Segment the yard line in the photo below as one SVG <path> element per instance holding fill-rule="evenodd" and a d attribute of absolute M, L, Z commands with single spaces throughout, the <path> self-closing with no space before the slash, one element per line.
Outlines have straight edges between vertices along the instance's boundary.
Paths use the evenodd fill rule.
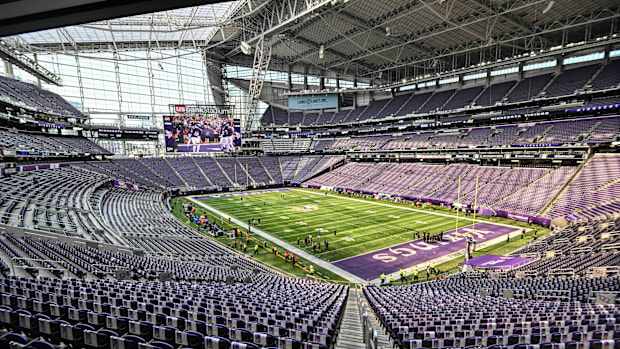
<path fill-rule="evenodd" d="M 400 223 L 422 219 L 426 219 L 429 223 L 437 220 L 438 219 L 445 219 L 442 217 L 435 217 L 430 220 L 421 217 L 428 216 L 417 213 L 407 213 L 397 220 L 393 220 L 386 214 L 392 212 L 390 211 L 371 220 L 363 217 L 355 216 L 351 216 L 346 219 L 340 219 L 336 222 L 326 222 L 325 220 L 328 215 L 317 215 L 317 217 L 311 220 L 303 219 L 303 221 L 309 224 L 303 226 L 303 229 L 307 231 L 316 228 L 332 227 L 333 226 L 338 227 L 343 225 L 350 226 L 355 226 L 356 228 L 349 230 L 342 230 L 340 227 L 342 234 L 346 235 L 355 230 L 363 228 L 364 229 L 369 229 L 373 227 L 370 224 L 386 226 L 387 225 L 394 228 L 403 228 L 415 230 L 425 230 L 424 226 L 411 227 L 401 225 Z M 269 228 L 274 224 L 267 223 L 266 225 L 261 224 L 262 227 Z M 348 223 L 350 222 L 356 222 L 367 223 L 363 224 Z M 294 225 L 294 223 L 290 224 L 286 224 L 287 226 Z M 297 219 L 292 219 L 291 222 L 295 221 Z M 281 224 L 277 224 L 278 228 Z M 281 234 L 279 232 L 274 234 Z"/>
<path fill-rule="evenodd" d="M 347 249 L 358 246 L 363 245 L 380 240 L 386 239 L 386 238 L 399 236 L 405 233 L 405 232 L 401 233 L 398 233 L 394 235 L 391 235 L 376 239 L 369 241 L 358 243 L 360 244 L 351 245 L 331 250 L 318 253 L 317 255 L 321 255 L 329 253 Z M 446 223 L 441 223 L 443 224 L 437 224 L 430 227 L 436 227 L 444 225 Z M 414 241 L 416 240 L 400 238 L 409 241 Z M 378 249 L 376 250 L 378 250 L 386 248 L 387 247 L 383 247 Z M 460 224 L 459 227 L 463 227 Z M 406 233 L 410 233 L 408 230 Z M 365 252 L 363 254 L 367 253 L 369 252 Z M 345 259 L 347 258 L 343 258 L 341 259 Z M 351 257 L 346 257 L 349 258 Z"/>
<path fill-rule="evenodd" d="M 366 225 L 356 225 L 357 227 L 353 229 L 347 230 L 342 230 L 338 236 L 345 237 L 337 240 L 331 240 L 330 244 L 344 241 L 348 238 L 360 238 L 377 234 L 381 234 L 385 235 L 385 232 L 396 230 L 405 230 L 404 232 L 396 234 L 397 235 L 392 234 L 385 237 L 395 237 L 395 238 L 399 235 L 406 233 L 412 234 L 414 230 L 426 230 L 430 228 L 425 227 L 420 229 L 412 229 L 408 227 L 404 226 L 394 225 L 389 225 L 388 229 L 378 230 L 380 231 L 373 230 L 372 226 Z M 282 237 L 285 239 L 292 237 L 301 236 L 306 236 L 310 234 L 310 232 L 305 232 L 303 233 L 287 235 Z M 358 230 L 371 230 L 371 233 L 361 234 L 352 232 Z M 434 219 L 430 221 L 434 221 L 438 219 L 443 219 L 442 217 L 434 218 Z M 412 217 L 406 220 L 418 219 L 416 217 Z M 328 237 L 331 232 L 327 232 L 325 236 Z M 430 227 L 440 226 L 444 224 L 438 225 L 434 225 Z M 311 235 L 316 236 L 314 231 L 313 231 Z M 337 224 L 343 224 L 340 220 Z M 352 225 L 351 223 L 346 225 Z"/>
<path fill-rule="evenodd" d="M 333 197 L 345 200 L 360 202 L 364 202 L 376 205 L 391 207 L 398 209 L 420 212 L 427 213 L 432 215 L 436 215 L 440 216 L 449 217 L 456 220 L 455 216 L 442 213 L 426 211 L 412 208 L 399 206 L 381 202 L 369 202 L 364 200 L 346 197 L 338 196 L 331 196 Z M 474 219 L 463 217 L 459 217 L 460 220 L 479 223 L 487 221 L 482 220 Z M 323 194 L 315 193 L 310 191 L 299 189 L 291 189 L 294 191 L 304 192 L 316 195 L 321 195 Z M 517 227 L 515 226 L 497 222 L 493 222 L 493 224 L 513 228 Z"/>
<path fill-rule="evenodd" d="M 254 229 L 255 234 L 274 242 L 282 247 L 292 252 L 296 255 L 303 258 L 312 263 L 334 272 L 344 277 L 351 282 L 363 283 L 364 280 L 336 266 L 329 263 L 298 248 L 259 229 Z M 190 197 L 189 200 L 202 207 L 218 215 L 224 216 L 224 213 L 204 203 Z M 230 218 L 234 223 L 248 230 L 247 224 L 235 218 Z"/>
<path fill-rule="evenodd" d="M 373 230 L 373 227 L 369 225 L 356 225 L 357 227 L 353 229 L 347 230 L 343 230 L 339 235 L 346 237 L 361 237 L 383 232 L 388 231 L 391 229 L 406 229 L 410 234 L 415 230 L 425 230 L 429 229 L 426 225 L 422 228 L 418 229 L 408 227 L 394 224 L 378 223 L 383 226 L 388 226 L 388 229 L 379 230 L 374 232 L 370 234 L 352 234 L 352 232 L 361 229 L 369 230 Z M 428 222 L 433 222 L 439 219 L 444 219 L 441 217 L 436 217 Z M 419 218 L 417 217 L 412 217 L 402 220 L 407 221 Z M 331 240 L 334 242 L 347 241 L 343 239 L 338 240 Z M 333 224 L 340 224 L 343 222 L 339 221 Z M 434 225 L 430 227 L 437 226 L 441 226 L 439 225 Z"/>
<path fill-rule="evenodd" d="M 351 210 L 340 210 L 330 213 L 313 214 L 313 212 L 308 212 L 294 213 L 289 210 L 274 212 L 274 214 L 270 216 L 261 216 L 261 224 L 271 224 L 271 222 L 280 222 L 279 216 L 285 214 L 290 217 L 300 217 L 298 218 L 291 218 L 291 220 L 302 220 L 309 223 L 317 220 L 321 220 L 331 216 L 344 215 L 350 215 L 356 217 L 360 216 L 363 217 L 368 215 L 361 212 L 364 208 L 359 208 L 358 215 L 355 215 Z M 220 208 L 234 215 L 240 216 L 237 212 L 248 213 L 247 215 L 244 214 L 242 218 L 251 217 L 257 218 L 253 211 L 247 207 L 242 207 L 244 208 L 234 209 Z M 391 208 L 381 208 L 380 212 L 375 213 L 375 215 L 382 216 L 392 212 Z M 308 219 L 310 215 L 315 217 Z"/>
<path fill-rule="evenodd" d="M 305 212 L 306 216 L 300 216 L 299 219 L 309 223 L 314 221 L 327 219 L 333 216 L 349 216 L 357 218 L 362 218 L 369 215 L 358 212 L 358 215 L 353 214 L 354 212 L 348 210 L 344 211 L 340 211 L 329 213 L 322 213 L 314 211 L 315 212 Z M 388 218 L 386 214 L 391 213 L 390 209 L 383 211 L 374 214 L 380 217 L 382 216 Z M 268 223 L 272 222 L 272 219 L 264 219 L 260 222 L 266 221 Z"/>
<path fill-rule="evenodd" d="M 358 238 L 386 232 L 392 230 L 406 230 L 396 235 L 402 235 L 406 233 L 412 233 L 412 230 L 430 230 L 431 228 L 444 225 L 445 223 L 428 226 L 409 227 L 396 224 L 392 224 L 385 222 L 378 222 L 375 220 L 369 220 L 358 216 L 354 216 L 348 219 L 337 221 L 338 226 L 354 226 L 355 228 L 341 231 L 341 236 L 345 236 L 345 239 L 332 240 L 332 243 L 345 241 L 346 238 Z M 316 222 L 319 224 L 309 224 L 302 227 L 296 228 L 294 234 L 289 234 L 281 229 L 281 223 L 274 227 L 268 222 L 260 226 L 269 231 L 278 230 L 277 232 L 272 232 L 273 235 L 278 235 L 285 239 L 306 236 L 310 234 L 316 236 L 316 227 L 322 228 L 326 226 L 324 220 L 327 215 L 317 215 L 315 219 L 303 221 Z M 354 234 L 353 232 L 359 230 L 368 230 L 373 228 L 368 224 L 388 225 L 389 228 L 367 234 Z M 409 212 L 405 215 L 412 216 L 397 221 L 400 223 L 415 220 L 428 215 L 426 212 Z M 393 212 L 392 207 L 381 208 L 382 217 L 389 221 L 385 215 Z M 366 224 L 361 225 L 347 222 L 356 220 L 360 220 Z M 292 228 L 293 224 L 282 222 L 286 228 Z M 428 221 L 428 223 L 434 222 L 438 219 L 443 219 L 443 217 L 437 217 Z M 329 215 L 342 215 L 343 212 L 337 212 Z M 393 234 L 389 236 L 380 239 L 383 239 L 391 236 L 397 238 Z M 304 232 L 296 232 L 303 228 Z M 289 221 L 291 222 L 297 220 L 296 218 Z M 381 220 L 378 216 L 377 220 Z M 265 219 L 260 222 L 263 223 Z"/>

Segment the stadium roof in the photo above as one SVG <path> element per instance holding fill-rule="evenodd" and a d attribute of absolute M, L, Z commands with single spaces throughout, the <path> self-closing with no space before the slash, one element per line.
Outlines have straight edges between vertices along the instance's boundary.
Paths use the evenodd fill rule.
<path fill-rule="evenodd" d="M 615 0 L 591 0 L 586 2 L 575 0 L 339 0 L 240 0 L 212 5 L 205 5 L 103 21 L 20 35 L 9 39 L 24 52 L 121 50 L 177 48 L 204 50 L 211 60 L 246 66 L 252 66 L 253 55 L 242 53 L 242 42 L 254 47 L 263 37 L 272 48 L 270 69 L 295 71 L 321 75 L 364 78 L 384 82 L 391 82 L 424 74 L 450 70 L 531 52 L 616 33 L 620 14 L 620 3 Z"/>
<path fill-rule="evenodd" d="M 232 9 L 239 5 L 239 0 L 172 10 L 117 19 L 107 20 L 57 29 L 47 30 L 23 34 L 18 37 L 33 45 L 42 45 L 73 41 L 77 44 L 92 43 L 124 43 L 156 41 L 167 42 L 181 42 L 194 40 L 203 41 L 209 38 L 212 34 L 222 23 Z"/>

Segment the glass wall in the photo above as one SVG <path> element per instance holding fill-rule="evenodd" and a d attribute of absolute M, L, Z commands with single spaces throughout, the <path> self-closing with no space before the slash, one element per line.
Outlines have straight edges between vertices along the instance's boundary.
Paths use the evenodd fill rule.
<path fill-rule="evenodd" d="M 169 104 L 214 104 L 205 68 L 200 54 L 193 51 L 181 50 L 124 51 L 117 54 L 110 50 L 103 52 L 83 52 L 76 54 L 69 52 L 36 55 L 38 63 L 63 79 L 63 87 L 41 82 L 42 87 L 50 90 L 62 96 L 77 107 L 90 115 L 92 124 L 111 126 L 143 127 L 147 126 L 143 122 L 127 120 L 126 114 L 153 116 L 149 125 L 162 128 L 161 116 L 169 113 Z M 236 116 L 240 118 L 247 108 L 248 94 L 230 83 L 227 87 L 229 93 L 228 100 L 234 107 Z M 226 66 L 227 77 L 250 80 L 252 76 L 252 68 L 233 66 Z M 266 76 L 266 82 L 288 83 L 288 72 L 269 71 Z M 36 78 L 14 66 L 14 72 L 17 79 L 36 83 Z M 304 75 L 292 72 L 291 77 L 293 83 L 300 84 L 304 82 Z M 320 78 L 316 76 L 308 76 L 307 81 L 310 86 L 319 86 Z M 325 78 L 326 87 L 334 88 L 337 84 L 337 79 Z M 267 103 L 259 102 L 257 114 L 262 115 L 267 107 Z M 353 87 L 353 82 L 340 79 L 340 87 Z M 357 87 L 368 87 L 367 83 L 359 82 Z"/>
<path fill-rule="evenodd" d="M 132 114 L 161 115 L 169 112 L 169 104 L 212 104 L 211 94 L 204 95 L 208 88 L 208 82 L 203 73 L 204 66 L 199 53 L 180 50 L 166 50 L 149 52 L 143 51 L 120 52 L 118 56 L 118 75 L 116 69 L 114 53 L 110 52 L 81 53 L 77 56 L 69 54 L 40 54 L 37 58 L 40 64 L 63 79 L 63 86 L 59 86 L 42 83 L 42 87 L 57 93 L 76 105 L 81 105 L 85 112 L 89 113 L 94 123 L 117 124 L 121 114 Z M 17 77 L 31 82 L 35 79 L 24 71 L 14 71 Z"/>

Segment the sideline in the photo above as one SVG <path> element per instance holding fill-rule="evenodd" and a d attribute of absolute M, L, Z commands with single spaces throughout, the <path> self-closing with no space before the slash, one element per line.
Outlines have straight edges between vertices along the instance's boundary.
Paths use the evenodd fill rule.
<path fill-rule="evenodd" d="M 255 227 L 252 227 L 251 231 L 255 234 L 272 241 L 281 247 L 286 249 L 314 264 L 323 268 L 331 271 L 345 278 L 351 282 L 358 283 L 365 283 L 366 281 L 350 273 L 345 270 L 335 266 L 288 243 Z M 249 228 L 247 224 L 206 204 L 197 200 L 192 197 L 188 197 L 187 199 L 196 204 L 222 217 L 230 217 L 231 221 L 245 229 Z"/>

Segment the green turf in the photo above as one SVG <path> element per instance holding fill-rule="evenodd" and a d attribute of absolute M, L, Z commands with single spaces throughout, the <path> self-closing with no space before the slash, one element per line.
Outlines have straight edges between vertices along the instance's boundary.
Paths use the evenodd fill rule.
<path fill-rule="evenodd" d="M 303 238 L 313 230 L 313 237 L 317 236 L 317 229 L 330 230 L 321 234 L 322 240 L 327 239 L 332 250 L 335 243 L 340 243 L 343 248 L 328 252 L 318 252 L 314 255 L 333 261 L 335 255 L 356 255 L 411 240 L 413 230 L 418 229 L 432 232 L 454 229 L 456 222 L 456 212 L 434 206 L 411 211 L 412 205 L 408 204 L 389 202 L 390 207 L 376 205 L 379 201 L 369 198 L 354 197 L 358 201 L 342 200 L 346 195 L 331 194 L 326 197 L 322 191 L 316 190 L 286 191 L 284 201 L 278 193 L 244 195 L 242 203 L 239 197 L 211 199 L 203 200 L 209 205 L 245 222 L 250 218 L 262 218 L 260 229 L 295 245 L 299 235 L 303 249 Z M 299 266 L 293 267 L 280 256 L 275 256 L 265 250 L 254 258 L 259 262 L 297 276 L 305 276 L 308 271 L 298 267 L 308 265 L 307 261 L 299 258 Z M 486 254 L 507 254 L 522 246 L 533 237 L 533 232 L 529 232 L 524 240 L 512 239 L 508 244 L 504 241 L 475 252 L 474 256 Z M 506 219 L 477 216 L 476 220 L 489 221 L 517 226 L 526 227 L 526 223 Z M 325 279 L 336 281 L 344 281 L 342 277 L 329 271 L 315 266 L 316 274 Z M 452 260 L 437 266 L 439 270 L 455 272 L 463 257 Z M 296 212 L 292 209 L 314 204 L 319 205 L 317 210 L 305 212 Z M 183 215 L 178 212 L 178 208 L 185 199 L 181 199 L 175 209 L 175 216 L 189 225 L 193 226 Z M 470 225 L 472 221 L 461 216 L 459 226 Z M 537 234 L 539 238 L 550 231 L 542 227 Z M 199 211 L 206 213 L 211 218 L 220 218 L 200 207 Z M 240 227 L 224 220 L 224 228 Z M 230 245 L 229 238 L 217 238 L 220 243 Z M 364 242 L 360 247 L 355 245 L 357 235 Z M 425 271 L 421 269 L 420 276 L 421 281 L 426 279 Z M 304 221 L 307 225 L 290 224 Z M 333 237 L 333 229 L 337 229 L 337 237 Z M 255 236 L 251 235 L 253 248 Z M 449 217 L 437 216 L 438 212 Z M 307 252 L 312 253 L 311 248 L 305 248 Z M 280 251 L 285 250 L 278 245 Z M 269 247 L 273 243 L 268 241 Z"/>
<path fill-rule="evenodd" d="M 297 258 L 297 265 L 293 266 L 290 262 L 286 262 L 282 256 L 273 255 L 269 249 L 262 248 L 262 245 L 258 254 L 253 256 L 256 261 L 287 274 L 304 278 L 309 272 L 307 267 L 310 263 L 302 258 Z M 331 281 L 339 281 L 337 282 L 348 281 L 339 275 L 324 269 L 318 266 L 314 266 L 315 272 L 315 276 Z M 193 204 L 182 197 L 176 205 L 172 201 L 173 211 L 173 215 L 178 219 L 193 228 L 197 228 L 186 216 L 182 214 L 180 210 L 184 201 Z M 251 241 L 248 247 L 248 253 L 254 254 L 254 246 L 257 241 L 261 244 L 265 240 L 257 236 L 258 240 L 252 235 L 251 236 Z M 211 220 L 217 220 L 218 217 L 211 212 L 198 207 L 197 214 L 200 215 L 205 214 Z M 220 243 L 234 249 L 230 239 L 226 237 L 213 238 Z M 233 223 L 224 220 L 222 225 L 226 229 L 233 227 L 241 230 L 245 233 L 247 230 Z M 241 244 L 238 244 L 237 250 L 241 252 Z M 286 249 L 276 245 L 281 252 Z M 267 241 L 268 246 L 274 245 L 271 241 Z"/>
<path fill-rule="evenodd" d="M 412 211 L 410 206 L 389 203 L 390 206 L 377 205 L 378 201 L 364 200 L 352 201 L 337 195 L 324 195 L 323 192 L 306 190 L 284 191 L 284 199 L 278 192 L 219 198 L 203 199 L 204 203 L 212 207 L 244 222 L 254 218 L 261 218 L 260 229 L 293 245 L 297 245 L 297 238 L 301 240 L 300 247 L 309 253 L 331 262 L 395 245 L 412 240 L 414 230 L 426 231 L 434 233 L 456 229 L 456 215 L 441 216 L 445 211 L 422 210 Z M 329 244 L 329 251 L 313 252 L 311 247 L 304 246 L 303 238 L 311 234 L 316 242 L 318 231 L 322 231 L 320 241 L 327 240 Z M 461 216 L 458 225 L 460 227 L 472 224 L 472 220 Z M 316 205 L 316 210 L 302 211 L 298 210 L 309 205 Z M 335 228 L 338 235 L 332 234 Z M 512 220 L 510 225 L 517 225 Z"/>

